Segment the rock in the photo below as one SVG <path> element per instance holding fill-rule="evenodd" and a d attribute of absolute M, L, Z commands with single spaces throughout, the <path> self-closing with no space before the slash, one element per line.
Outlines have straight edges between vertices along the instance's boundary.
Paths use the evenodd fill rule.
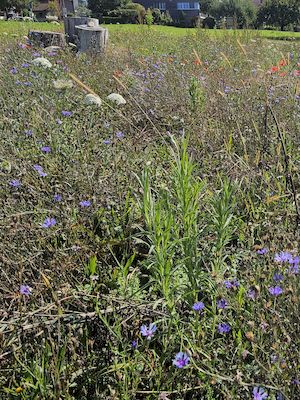
<path fill-rule="evenodd" d="M 64 33 L 60 32 L 42 31 L 34 30 L 30 30 L 28 36 L 31 42 L 35 45 L 37 45 L 41 47 L 56 46 L 64 47 L 66 43 Z"/>
<path fill-rule="evenodd" d="M 87 94 L 85 97 L 84 101 L 86 105 L 96 105 L 100 107 L 102 103 L 102 101 L 99 96 L 97 96 L 93 94 Z"/>
<path fill-rule="evenodd" d="M 58 17 L 57 16 L 47 15 L 46 16 L 46 20 L 49 22 L 56 22 L 58 21 Z"/>
<path fill-rule="evenodd" d="M 111 94 L 107 96 L 107 99 L 119 106 L 119 105 L 123 105 L 126 104 L 126 100 L 124 99 L 122 95 L 115 93 L 111 93 Z"/>
<path fill-rule="evenodd" d="M 53 81 L 53 85 L 55 89 L 59 90 L 63 90 L 70 89 L 74 86 L 72 80 L 66 80 L 61 79 Z"/>
<path fill-rule="evenodd" d="M 43 57 L 39 57 L 35 58 L 32 62 L 32 64 L 36 66 L 40 66 L 46 68 L 51 68 L 52 66 L 51 62 L 45 58 Z"/>

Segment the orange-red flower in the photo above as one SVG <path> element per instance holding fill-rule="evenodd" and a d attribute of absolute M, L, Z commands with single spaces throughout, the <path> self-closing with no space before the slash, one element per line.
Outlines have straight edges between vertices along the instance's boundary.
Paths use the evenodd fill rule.
<path fill-rule="evenodd" d="M 277 66 L 272 66 L 270 70 L 269 69 L 269 73 L 274 73 L 279 71 L 279 67 Z"/>
<path fill-rule="evenodd" d="M 287 64 L 286 60 L 285 59 L 281 59 L 279 62 L 279 66 L 286 66 Z"/>

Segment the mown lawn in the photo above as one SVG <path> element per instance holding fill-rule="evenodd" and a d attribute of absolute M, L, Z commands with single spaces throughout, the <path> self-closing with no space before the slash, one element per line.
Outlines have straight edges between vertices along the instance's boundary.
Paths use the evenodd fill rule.
<path fill-rule="evenodd" d="M 153 26 L 149 28 L 147 26 L 133 25 L 121 25 L 117 24 L 115 25 L 107 25 L 107 27 L 111 33 L 138 33 L 144 33 L 146 36 L 149 29 L 156 33 L 178 36 L 194 35 L 197 29 L 190 28 L 190 29 L 165 26 Z M 63 24 L 59 25 L 48 23 L 41 23 L 43 22 L 36 23 L 16 21 L 0 21 L 0 34 L 7 34 L 26 35 L 30 29 L 34 29 L 58 31 L 63 31 Z M 291 39 L 300 40 L 300 32 L 287 32 L 264 30 L 259 31 L 253 30 L 248 30 L 248 36 L 261 36 L 265 38 L 272 39 L 284 40 Z M 214 30 L 205 30 L 209 35 L 216 36 L 227 34 L 238 35 L 245 35 L 245 29 L 241 34 L 241 31 L 216 29 Z"/>
<path fill-rule="evenodd" d="M 299 45 L 292 41 L 268 41 L 252 32 L 217 32 L 156 27 L 110 26 L 110 43 L 105 55 L 77 54 L 70 48 L 57 51 L 31 47 L 24 36 L 29 27 L 46 27 L 50 25 L 0 22 L 0 284 L 0 399 L 45 400 L 142 400 L 228 400 L 296 400 L 300 398 L 299 348 L 300 344 L 299 302 L 300 294 L 299 276 L 300 88 Z M 100 97 L 101 105 L 90 104 L 86 96 L 89 89 Z M 120 94 L 127 103 L 118 104 L 108 99 L 111 93 Z M 46 68 L 38 64 L 41 56 L 52 64 Z"/>

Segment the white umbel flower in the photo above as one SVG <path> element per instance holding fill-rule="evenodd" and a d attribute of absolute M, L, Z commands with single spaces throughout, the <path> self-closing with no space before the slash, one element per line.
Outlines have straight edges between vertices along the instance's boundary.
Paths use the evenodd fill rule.
<path fill-rule="evenodd" d="M 84 101 L 86 105 L 96 105 L 100 107 L 102 103 L 102 101 L 99 96 L 92 94 L 87 94 L 85 97 Z"/>
<path fill-rule="evenodd" d="M 45 58 L 43 57 L 39 57 L 35 58 L 32 62 L 32 64 L 36 66 L 40 66 L 46 68 L 51 68 L 52 66 L 51 62 Z"/>
<path fill-rule="evenodd" d="M 111 94 L 107 96 L 107 99 L 119 106 L 119 105 L 123 105 L 126 104 L 126 100 L 119 94 L 115 93 L 111 93 Z"/>
<path fill-rule="evenodd" d="M 63 90 L 70 89 L 73 87 L 73 82 L 71 80 L 67 80 L 59 79 L 61 80 L 57 80 L 53 81 L 53 85 L 55 89 L 59 90 Z"/>

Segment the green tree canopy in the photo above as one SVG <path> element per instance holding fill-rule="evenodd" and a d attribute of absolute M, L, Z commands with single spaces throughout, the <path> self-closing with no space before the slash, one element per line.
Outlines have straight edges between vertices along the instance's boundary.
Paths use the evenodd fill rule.
<path fill-rule="evenodd" d="M 258 13 L 257 20 L 258 24 L 262 25 L 263 23 L 279 27 L 282 31 L 288 25 L 292 24 L 296 24 L 300 22 L 300 0 L 266 0 L 260 8 Z"/>
<path fill-rule="evenodd" d="M 107 16 L 111 11 L 116 9 L 119 7 L 124 7 L 131 1 L 127 0 L 88 0 L 88 7 L 92 12 L 94 16 L 103 16 L 101 15 Z"/>
<path fill-rule="evenodd" d="M 213 16 L 217 19 L 227 17 L 233 17 L 237 24 L 239 28 L 245 27 L 251 25 L 255 21 L 256 15 L 256 8 L 251 0 L 216 0 L 212 2 L 209 8 L 208 13 Z"/>
<path fill-rule="evenodd" d="M 29 4 L 33 2 L 34 1 L 26 0 L 0 0 L 0 10 L 7 10 L 12 8 L 16 8 L 17 12 L 29 7 Z"/>

